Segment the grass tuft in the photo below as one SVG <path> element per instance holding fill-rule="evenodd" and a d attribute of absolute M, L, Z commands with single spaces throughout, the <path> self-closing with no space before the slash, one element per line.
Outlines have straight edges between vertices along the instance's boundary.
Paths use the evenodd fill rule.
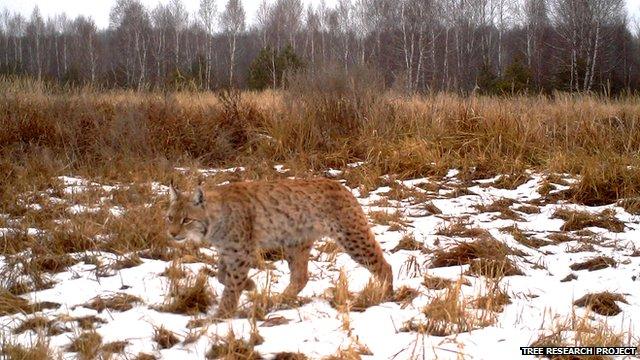
<path fill-rule="evenodd" d="M 614 316 L 622 312 L 622 309 L 618 306 L 616 302 L 628 303 L 623 295 L 607 292 L 603 292 L 599 293 L 595 293 L 587 294 L 574 302 L 575 305 L 589 309 L 601 315 L 608 316 Z"/>

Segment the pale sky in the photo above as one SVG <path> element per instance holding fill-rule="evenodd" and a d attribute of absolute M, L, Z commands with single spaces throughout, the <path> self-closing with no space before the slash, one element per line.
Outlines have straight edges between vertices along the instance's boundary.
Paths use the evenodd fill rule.
<path fill-rule="evenodd" d="M 108 26 L 108 19 L 110 10 L 116 0 L 0 0 L 0 9 L 7 8 L 13 12 L 18 11 L 28 18 L 32 11 L 35 5 L 37 5 L 44 17 L 52 16 L 61 13 L 66 13 L 70 18 L 74 18 L 79 15 L 91 16 L 99 27 L 103 28 Z M 252 21 L 260 0 L 243 0 L 250 24 Z M 626 0 L 629 14 L 640 17 L 640 0 Z M 182 0 L 189 11 L 193 13 L 197 11 L 199 0 Z M 161 2 L 167 3 L 169 0 L 141 0 L 148 8 L 152 8 Z M 217 0 L 219 10 L 226 4 L 226 0 Z M 310 3 L 317 4 L 321 0 L 304 0 L 305 3 Z M 335 4 L 338 0 L 325 0 L 328 5 Z"/>
<path fill-rule="evenodd" d="M 92 16 L 99 28 L 104 28 L 108 26 L 111 7 L 115 4 L 115 0 L 0 0 L 0 9 L 8 8 L 12 12 L 18 11 L 28 18 L 33 10 L 34 6 L 38 6 L 43 17 L 52 16 L 61 13 L 66 13 L 70 18 L 74 18 L 79 15 Z M 260 0 L 242 0 L 250 23 L 252 23 L 254 15 L 259 5 Z M 200 0 L 182 0 L 189 12 L 194 13 L 197 11 Z M 168 0 L 140 0 L 149 9 L 154 7 L 159 3 L 168 3 Z M 218 11 L 221 11 L 227 0 L 217 0 Z M 306 4 L 319 4 L 321 0 L 302 0 Z M 337 0 L 325 0 L 328 6 L 337 3 Z"/>

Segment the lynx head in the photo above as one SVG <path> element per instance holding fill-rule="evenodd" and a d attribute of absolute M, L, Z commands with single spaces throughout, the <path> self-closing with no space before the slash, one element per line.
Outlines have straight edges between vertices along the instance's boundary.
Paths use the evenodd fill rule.
<path fill-rule="evenodd" d="M 191 197 L 186 196 L 177 190 L 172 183 L 169 188 L 170 204 L 166 215 L 167 229 L 169 236 L 176 241 L 182 241 L 186 239 L 197 242 L 203 241 L 207 232 L 208 222 L 205 207 L 205 200 L 202 188 L 198 186 Z"/>

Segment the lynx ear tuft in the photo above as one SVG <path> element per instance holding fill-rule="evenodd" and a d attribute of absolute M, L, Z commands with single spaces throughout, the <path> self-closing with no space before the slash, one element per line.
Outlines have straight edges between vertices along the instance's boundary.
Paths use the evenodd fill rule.
<path fill-rule="evenodd" d="M 174 186 L 173 181 L 172 179 L 169 186 L 169 194 L 171 203 L 176 201 L 178 197 L 178 193 Z"/>
<path fill-rule="evenodd" d="M 193 197 L 193 201 L 194 205 L 202 205 L 204 202 L 204 194 L 201 186 L 198 186 L 194 192 Z"/>

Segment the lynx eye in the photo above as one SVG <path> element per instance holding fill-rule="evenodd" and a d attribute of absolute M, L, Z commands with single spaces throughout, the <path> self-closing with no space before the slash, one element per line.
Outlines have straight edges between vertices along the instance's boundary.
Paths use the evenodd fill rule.
<path fill-rule="evenodd" d="M 173 217 L 171 215 L 167 215 L 165 218 L 165 220 L 169 223 L 173 223 Z"/>
<path fill-rule="evenodd" d="M 195 220 L 188 218 L 183 218 L 182 223 L 182 224 L 187 225 L 185 224 L 189 224 Z"/>

